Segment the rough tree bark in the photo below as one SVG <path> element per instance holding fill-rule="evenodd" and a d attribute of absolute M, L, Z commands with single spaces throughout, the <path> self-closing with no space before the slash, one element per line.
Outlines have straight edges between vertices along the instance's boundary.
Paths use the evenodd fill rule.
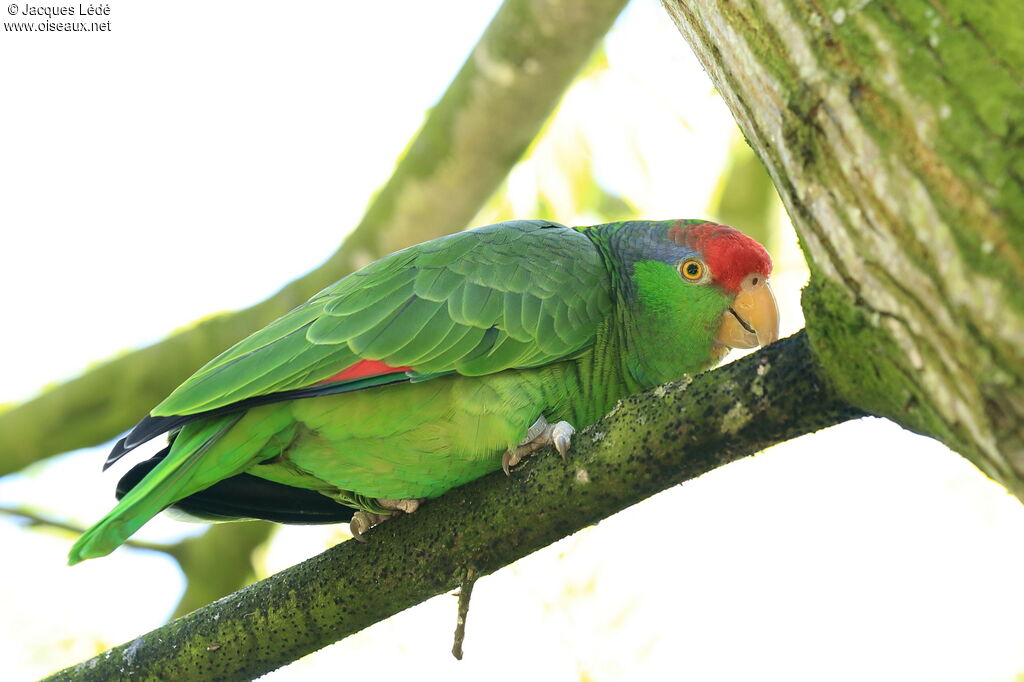
<path fill-rule="evenodd" d="M 803 301 L 814 354 L 844 397 L 852 403 L 944 442 L 1024 499 L 1024 212 L 1024 21 L 1018 0 L 938 0 L 892 3 L 827 0 L 664 0 L 665 6 L 724 97 L 747 138 L 769 170 L 799 234 L 813 274 Z"/>
<path fill-rule="evenodd" d="M 382 255 L 465 227 L 530 144 L 570 83 L 623 7 L 627 0 L 506 0 L 400 162 L 391 178 L 372 202 L 359 225 L 321 267 L 290 283 L 269 299 L 244 310 L 214 316 L 146 348 L 121 355 L 0 415 L 0 477 L 45 457 L 105 442 L 128 428 L 200 366 L 233 343 L 308 299 L 323 287 Z"/>
<path fill-rule="evenodd" d="M 567 465 L 550 448 L 533 456 L 509 478 L 498 472 L 457 489 L 421 508 L 414 516 L 392 520 L 372 530 L 367 543 L 344 542 L 322 554 L 47 679 L 57 681 L 202 679 L 248 681 L 460 584 L 470 567 L 480 577 L 662 490 L 773 445 L 863 414 L 839 399 L 819 375 L 802 332 L 725 367 L 686 380 L 669 383 L 623 401 L 601 421 L 576 436 Z"/>

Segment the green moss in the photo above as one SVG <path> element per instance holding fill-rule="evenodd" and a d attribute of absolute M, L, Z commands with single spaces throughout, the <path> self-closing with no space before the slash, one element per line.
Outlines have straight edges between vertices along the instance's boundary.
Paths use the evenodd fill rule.
<path fill-rule="evenodd" d="M 918 374 L 899 350 L 899 346 L 883 324 L 870 320 L 852 298 L 841 288 L 819 274 L 812 265 L 812 280 L 803 293 L 802 303 L 807 317 L 808 336 L 813 354 L 823 369 L 837 395 L 864 411 L 890 419 L 910 430 L 940 440 L 970 460 L 986 474 L 1020 496 L 1021 488 L 1016 473 L 998 469 L 995 460 L 981 452 L 970 434 L 962 431 L 959 424 L 948 422 L 932 408 L 935 400 L 918 381 Z"/>
<path fill-rule="evenodd" d="M 930 401 L 913 377 L 913 372 L 892 336 L 883 326 L 872 323 L 844 290 L 819 274 L 814 272 L 810 284 L 804 289 L 802 302 L 807 317 L 808 334 L 814 354 L 830 378 L 837 393 L 852 404 L 868 412 L 890 418 L 911 430 L 949 442 L 957 440 L 940 416 L 929 407 Z"/>

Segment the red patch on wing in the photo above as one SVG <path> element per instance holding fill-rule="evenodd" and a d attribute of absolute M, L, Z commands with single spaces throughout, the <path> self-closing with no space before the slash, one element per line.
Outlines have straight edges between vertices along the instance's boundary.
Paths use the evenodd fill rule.
<path fill-rule="evenodd" d="M 701 253 L 711 272 L 715 281 L 728 291 L 737 292 L 743 279 L 751 273 L 758 273 L 766 278 L 770 276 L 772 268 L 771 258 L 762 245 L 755 240 L 732 227 L 709 222 L 685 226 L 677 225 L 668 229 L 668 237 L 679 245 L 694 249 Z"/>
<path fill-rule="evenodd" d="M 393 367 L 379 361 L 371 360 L 364 360 L 354 364 L 335 374 L 314 384 L 315 385 L 347 381 L 373 376 L 390 374 L 404 372 L 411 369 L 410 367 Z"/>

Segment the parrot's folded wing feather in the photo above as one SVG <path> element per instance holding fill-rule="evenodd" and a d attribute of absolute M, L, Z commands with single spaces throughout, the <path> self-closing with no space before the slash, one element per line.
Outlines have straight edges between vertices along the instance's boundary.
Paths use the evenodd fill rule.
<path fill-rule="evenodd" d="M 408 381 L 409 376 L 390 373 L 374 371 L 351 372 L 356 375 L 344 381 L 316 385 L 274 393 L 254 396 L 240 401 L 208 410 L 189 414 L 166 416 L 146 416 L 131 429 L 128 434 L 115 443 L 103 466 L 104 471 L 136 447 L 161 434 L 174 431 L 187 424 L 201 420 L 239 412 L 262 405 L 278 402 L 358 390 L 400 381 Z M 369 365 L 374 369 L 372 362 L 365 361 L 353 367 L 357 370 L 362 370 L 364 366 Z"/>
<path fill-rule="evenodd" d="M 154 419 L 210 412 L 266 396 L 293 399 L 292 391 L 313 389 L 313 395 L 378 385 L 380 380 L 419 380 L 452 372 L 473 376 L 545 364 L 579 353 L 592 345 L 599 325 L 611 308 L 609 278 L 600 254 L 585 233 L 544 221 L 513 221 L 459 233 L 397 252 L 350 275 L 209 362 L 151 411 Z"/>

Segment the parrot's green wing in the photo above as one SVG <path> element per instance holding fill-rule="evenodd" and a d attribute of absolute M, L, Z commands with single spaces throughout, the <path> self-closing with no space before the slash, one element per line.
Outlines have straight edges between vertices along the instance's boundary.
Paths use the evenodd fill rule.
<path fill-rule="evenodd" d="M 609 276 L 598 250 L 584 233 L 544 221 L 514 221 L 447 236 L 390 255 L 333 284 L 307 302 L 218 356 L 185 382 L 151 412 L 155 417 L 203 413 L 257 397 L 323 384 L 371 385 L 398 372 L 414 381 L 452 372 L 478 376 L 512 368 L 535 367 L 577 354 L 592 345 L 599 325 L 611 308 Z"/>
<path fill-rule="evenodd" d="M 597 247 L 583 232 L 540 221 L 516 221 L 448 236 L 388 256 L 335 283 L 301 306 L 215 358 L 173 392 L 116 445 L 107 461 L 107 466 L 140 443 L 167 431 L 178 430 L 169 451 L 105 518 L 81 536 L 68 555 L 71 563 L 108 553 L 160 510 L 192 493 L 244 472 L 258 454 L 258 447 L 282 428 L 272 420 L 255 422 L 265 433 L 231 430 L 246 409 L 259 404 L 361 388 L 392 381 L 424 381 L 443 374 L 483 375 L 511 368 L 534 367 L 576 355 L 591 347 L 612 305 L 610 277 Z M 219 449 L 216 457 L 210 454 L 216 444 L 233 438 L 240 441 Z"/>

